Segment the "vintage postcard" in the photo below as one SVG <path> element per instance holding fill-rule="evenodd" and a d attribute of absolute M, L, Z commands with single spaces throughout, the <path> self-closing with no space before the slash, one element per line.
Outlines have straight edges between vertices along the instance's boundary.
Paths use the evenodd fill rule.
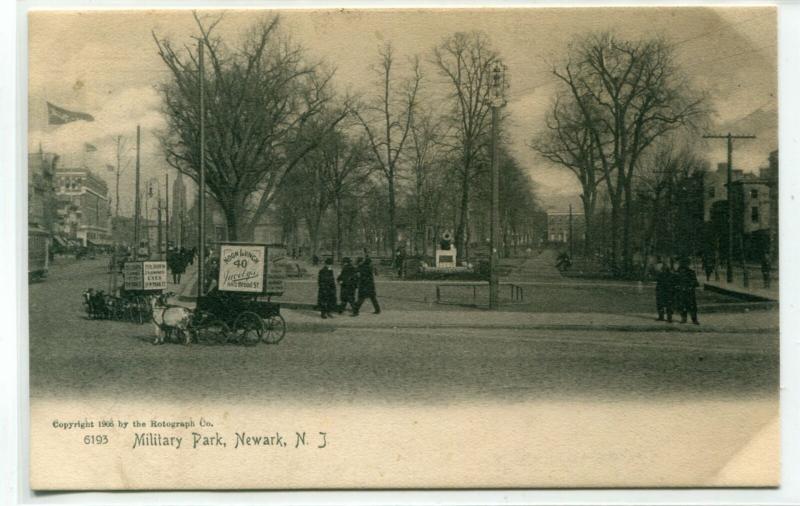
<path fill-rule="evenodd" d="M 716 7 L 319 10 L 29 10 L 27 143 L 30 402 L 30 482 L 34 490 L 236 489 L 305 489 L 778 486 L 780 481 L 779 386 L 779 179 L 777 61 L 777 7 Z"/>

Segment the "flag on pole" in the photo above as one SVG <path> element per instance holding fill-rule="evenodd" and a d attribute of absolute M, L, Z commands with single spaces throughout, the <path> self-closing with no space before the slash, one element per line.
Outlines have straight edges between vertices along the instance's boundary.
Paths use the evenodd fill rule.
<path fill-rule="evenodd" d="M 59 125 L 81 120 L 86 121 L 94 121 L 94 117 L 89 114 L 81 112 L 72 111 L 62 108 L 47 101 L 48 113 L 48 123 L 52 125 Z"/>
<path fill-rule="evenodd" d="M 95 152 L 97 151 L 97 147 L 94 145 L 90 143 L 84 143 L 85 151 L 86 152 Z"/>

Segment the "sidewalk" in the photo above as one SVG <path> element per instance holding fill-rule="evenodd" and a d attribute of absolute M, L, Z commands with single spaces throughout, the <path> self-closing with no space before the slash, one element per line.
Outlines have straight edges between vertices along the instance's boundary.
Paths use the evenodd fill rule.
<path fill-rule="evenodd" d="M 734 314 L 711 314 L 701 315 L 701 325 L 686 324 L 674 323 L 656 322 L 653 315 L 638 314 L 624 315 L 597 313 L 538 313 L 479 311 L 412 311 L 388 310 L 376 315 L 367 310 L 357 317 L 352 317 L 348 314 L 337 315 L 332 319 L 322 320 L 317 311 L 294 309 L 281 309 L 289 325 L 300 324 L 304 325 L 324 323 L 333 327 L 350 328 L 476 328 L 562 330 L 586 331 L 661 332 L 668 331 L 730 333 L 778 333 L 778 313 L 774 311 L 758 311 Z"/>

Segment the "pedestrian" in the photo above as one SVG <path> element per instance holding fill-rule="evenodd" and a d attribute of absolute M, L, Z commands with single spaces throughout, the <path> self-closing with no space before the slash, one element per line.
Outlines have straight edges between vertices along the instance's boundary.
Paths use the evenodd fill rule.
<path fill-rule="evenodd" d="M 659 261 L 656 267 L 656 303 L 658 316 L 657 321 L 664 321 L 666 316 L 666 321 L 672 324 L 673 318 L 674 292 L 674 275 L 671 267 L 668 262 Z"/>
<path fill-rule="evenodd" d="M 692 321 L 695 325 L 699 324 L 697 311 L 697 307 L 695 289 L 699 285 L 695 271 L 690 268 L 688 258 L 682 257 L 679 262 L 679 267 L 675 275 L 675 291 L 677 298 L 677 303 L 678 309 L 681 315 L 681 323 L 687 323 L 687 314 L 691 316 Z"/>
<path fill-rule="evenodd" d="M 765 253 L 762 257 L 761 264 L 761 269 L 763 281 L 763 288 L 770 288 L 771 284 L 771 259 L 769 258 L 769 254 Z"/>
<path fill-rule="evenodd" d="M 405 255 L 404 249 L 402 247 L 398 247 L 396 252 L 395 261 L 395 265 L 397 269 L 398 277 L 402 279 L 404 275 L 404 271 Z"/>
<path fill-rule="evenodd" d="M 566 251 L 562 251 L 557 257 L 556 262 L 556 266 L 560 272 L 567 271 L 571 265 L 571 260 L 569 255 Z"/>
<path fill-rule="evenodd" d="M 358 273 L 348 256 L 343 259 L 343 265 L 342 270 L 337 279 L 340 284 L 340 299 L 339 314 L 343 313 L 349 302 L 351 311 L 355 312 L 356 300 L 356 292 L 358 284 Z"/>
<path fill-rule="evenodd" d="M 336 289 L 336 284 L 332 267 L 332 259 L 327 258 L 319 272 L 318 277 L 318 293 L 317 304 L 323 319 L 333 317 L 332 313 L 336 308 L 337 304 Z"/>
<path fill-rule="evenodd" d="M 168 257 L 168 263 L 173 276 L 173 284 L 180 284 L 182 275 L 185 271 L 186 265 L 186 256 L 180 251 L 173 248 Z"/>
<path fill-rule="evenodd" d="M 706 278 L 707 283 L 710 280 L 711 275 L 714 271 L 715 267 L 712 255 L 709 253 L 705 253 L 702 257 L 702 264 Z"/>
<path fill-rule="evenodd" d="M 379 303 L 377 299 L 374 278 L 374 274 L 370 258 L 366 257 L 358 267 L 358 299 L 355 307 L 352 316 L 358 316 L 361 307 L 364 301 L 369 298 L 373 306 L 374 314 L 379 314 L 381 311 Z"/>
<path fill-rule="evenodd" d="M 218 286 L 218 281 L 220 269 L 219 258 L 211 254 L 206 260 L 206 264 L 204 269 L 205 283 L 205 288 L 204 293 L 209 294 L 216 293 Z"/>

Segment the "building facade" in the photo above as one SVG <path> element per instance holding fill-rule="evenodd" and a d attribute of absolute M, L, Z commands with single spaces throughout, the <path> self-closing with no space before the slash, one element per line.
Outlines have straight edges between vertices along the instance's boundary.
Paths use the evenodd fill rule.
<path fill-rule="evenodd" d="M 727 200 L 727 163 L 718 163 L 716 172 L 708 172 L 704 174 L 703 181 L 704 197 L 703 201 L 704 205 L 704 221 L 708 223 L 711 219 L 712 208 L 716 202 L 722 202 Z M 734 169 L 732 172 L 732 181 L 739 181 L 744 175 L 743 171 Z"/>
<path fill-rule="evenodd" d="M 36 229 L 52 233 L 56 222 L 56 208 L 55 177 L 56 169 L 59 159 L 57 155 L 40 151 L 40 152 L 28 154 L 28 224 L 31 229 Z"/>
<path fill-rule="evenodd" d="M 583 213 L 575 212 L 562 212 L 547 210 L 547 241 L 551 243 L 566 244 L 570 242 L 570 233 L 572 233 L 572 239 L 576 242 L 583 241 L 585 237 L 585 217 Z"/>
<path fill-rule="evenodd" d="M 112 244 L 110 202 L 106 182 L 86 168 L 58 168 L 55 173 L 55 191 L 57 203 L 58 231 L 70 238 L 79 240 L 83 246 L 95 245 L 106 246 Z"/>
<path fill-rule="evenodd" d="M 735 261 L 744 257 L 751 261 L 756 261 L 764 255 L 768 255 L 776 260 L 778 248 L 778 152 L 774 151 L 770 153 L 768 166 L 760 169 L 758 173 L 733 170 L 730 194 L 733 211 L 731 222 L 733 227 L 732 247 Z M 727 163 L 719 163 L 717 171 L 704 174 L 704 219 L 711 234 L 709 239 L 721 257 L 726 257 L 728 246 L 728 210 Z"/>

